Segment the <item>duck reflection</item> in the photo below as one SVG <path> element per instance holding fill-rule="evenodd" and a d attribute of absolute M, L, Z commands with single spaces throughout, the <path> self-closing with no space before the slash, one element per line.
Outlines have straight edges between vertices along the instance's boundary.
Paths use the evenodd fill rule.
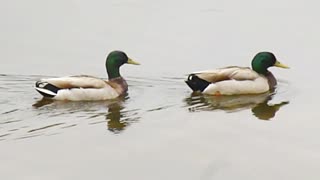
<path fill-rule="evenodd" d="M 276 113 L 280 108 L 289 103 L 289 101 L 285 101 L 275 104 L 269 104 L 273 97 L 273 94 L 267 93 L 256 95 L 248 95 L 226 96 L 210 96 L 197 93 L 193 93 L 191 96 L 186 98 L 185 101 L 187 104 L 189 112 L 202 111 L 222 110 L 228 112 L 236 112 L 247 109 L 251 109 L 254 116 L 261 120 L 270 120 L 275 117 Z"/>
<path fill-rule="evenodd" d="M 60 116 L 68 114 L 69 116 L 76 117 L 79 121 L 79 123 L 84 121 L 82 119 L 89 119 L 92 121 L 88 124 L 96 124 L 101 123 L 100 117 L 104 117 L 105 121 L 107 125 L 107 129 L 111 132 L 117 134 L 121 132 L 127 128 L 130 124 L 139 120 L 138 113 L 134 110 L 127 110 L 125 106 L 125 102 L 129 97 L 123 97 L 112 100 L 104 101 L 97 101 L 89 102 L 83 101 L 78 102 L 64 101 L 56 101 L 49 99 L 42 99 L 33 104 L 33 107 L 37 109 L 42 109 L 39 112 L 39 116 L 44 114 L 49 117 L 54 116 Z M 105 111 L 107 108 L 107 112 Z"/>
<path fill-rule="evenodd" d="M 110 131 L 117 134 L 118 133 L 122 132 L 127 127 L 131 124 L 138 121 L 140 118 L 140 117 L 135 115 L 139 114 L 135 111 L 137 110 L 126 110 L 122 103 L 113 103 L 115 104 L 111 104 L 108 108 L 108 112 L 106 116 L 107 124 L 109 132 Z"/>

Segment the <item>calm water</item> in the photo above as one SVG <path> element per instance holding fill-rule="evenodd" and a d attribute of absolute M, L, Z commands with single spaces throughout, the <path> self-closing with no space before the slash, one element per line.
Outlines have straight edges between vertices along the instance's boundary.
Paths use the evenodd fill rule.
<path fill-rule="evenodd" d="M 153 2 L 144 0 L 98 1 L 83 1 L 59 0 L 50 2 L 32 0 L 28 1 L 0 1 L 0 28 L 0 160 L 0 179 L 112 179 L 116 180 L 135 179 L 202 179 L 319 179 L 320 155 L 320 127 L 318 70 L 320 55 L 320 26 L 317 22 L 320 15 L 317 1 L 280 1 L 272 0 L 267 2 L 248 0 L 240 1 L 161 1 Z M 280 61 L 290 66 L 290 70 L 271 68 L 280 83 L 274 93 L 251 96 L 215 97 L 192 94 L 183 81 L 187 72 L 233 65 L 248 66 L 255 53 L 266 50 L 274 52 Z M 104 67 L 105 55 L 113 49 L 120 49 L 143 65 L 139 66 L 126 65 L 121 70 L 129 85 L 129 93 L 124 97 L 110 101 L 92 102 L 61 102 L 45 100 L 34 90 L 34 82 L 41 78 L 81 74 L 87 74 L 107 78 Z"/>

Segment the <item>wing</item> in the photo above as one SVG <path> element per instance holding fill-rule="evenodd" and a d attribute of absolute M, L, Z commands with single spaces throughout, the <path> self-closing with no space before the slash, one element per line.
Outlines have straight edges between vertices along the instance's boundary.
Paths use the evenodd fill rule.
<path fill-rule="evenodd" d="M 85 76 L 81 75 L 83 76 L 75 76 L 63 77 L 55 78 L 43 79 L 39 82 L 46 82 L 51 84 L 61 89 L 83 88 L 103 88 L 107 86 L 109 86 L 106 81 L 103 80 L 96 77 L 90 76 Z"/>
<path fill-rule="evenodd" d="M 227 67 L 213 70 L 209 70 L 198 72 L 192 73 L 194 74 L 200 78 L 209 82 L 214 83 L 226 80 L 236 80 L 240 81 L 247 80 L 253 80 L 259 77 L 258 73 L 257 73 L 249 68 L 245 67 L 241 67 L 231 66 L 232 67 Z"/>

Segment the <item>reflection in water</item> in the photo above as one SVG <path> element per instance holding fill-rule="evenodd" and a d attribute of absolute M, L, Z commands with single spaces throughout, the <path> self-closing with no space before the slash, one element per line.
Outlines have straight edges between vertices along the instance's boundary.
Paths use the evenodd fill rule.
<path fill-rule="evenodd" d="M 193 93 L 185 99 L 187 105 L 190 112 L 201 111 L 223 110 L 227 112 L 235 112 L 247 109 L 252 109 L 253 115 L 262 120 L 269 120 L 273 118 L 278 110 L 283 106 L 290 103 L 286 101 L 276 104 L 269 105 L 268 102 L 273 99 L 273 94 L 266 93 L 257 95 L 248 95 L 226 96 L 210 96 L 197 93 Z"/>
<path fill-rule="evenodd" d="M 39 108 L 46 105 L 54 103 L 55 101 L 51 99 L 44 98 L 42 99 L 37 101 L 37 102 L 32 105 L 33 107 L 38 108 Z"/>
<path fill-rule="evenodd" d="M 272 105 L 267 104 L 269 103 L 267 102 L 270 100 L 268 100 L 264 102 L 259 104 L 253 108 L 252 109 L 253 114 L 258 118 L 262 120 L 269 120 L 275 117 L 276 112 L 283 106 L 290 103 L 287 101 Z"/>
<path fill-rule="evenodd" d="M 109 106 L 107 115 L 106 116 L 107 123 L 108 127 L 108 130 L 114 133 L 119 133 L 123 130 L 129 125 L 134 122 L 138 121 L 141 118 L 139 117 L 134 117 L 134 114 L 130 114 L 133 112 L 131 111 L 124 111 L 125 107 L 121 104 L 123 103 L 114 103 Z"/>
<path fill-rule="evenodd" d="M 77 117 L 85 117 L 94 121 L 98 118 L 105 117 L 103 122 L 107 122 L 108 130 L 114 133 L 119 133 L 125 129 L 129 125 L 134 122 L 138 121 L 140 117 L 137 116 L 136 110 L 126 110 L 124 103 L 127 97 L 122 97 L 113 100 L 101 101 L 92 101 L 94 102 L 86 101 L 75 102 L 67 101 L 57 101 L 49 99 L 44 98 L 36 102 L 33 106 L 38 109 L 41 108 L 46 111 L 41 111 L 38 113 L 42 114 L 46 113 L 48 117 L 53 113 L 57 116 L 65 114 L 73 114 L 77 111 Z M 90 122 L 91 125 L 95 124 L 99 124 L 103 121 L 100 120 L 96 122 Z M 73 127 L 77 125 L 73 124 L 66 127 Z M 106 113 L 105 109 L 109 109 Z M 101 113 L 101 109 L 103 110 Z"/>
<path fill-rule="evenodd" d="M 108 112 L 106 116 L 107 123 L 108 127 L 108 131 L 109 130 L 116 133 L 121 131 L 126 127 L 128 123 L 124 121 L 122 121 L 120 120 L 124 117 L 123 116 L 120 112 L 123 108 L 119 103 L 112 104 L 114 105 L 109 106 Z"/>

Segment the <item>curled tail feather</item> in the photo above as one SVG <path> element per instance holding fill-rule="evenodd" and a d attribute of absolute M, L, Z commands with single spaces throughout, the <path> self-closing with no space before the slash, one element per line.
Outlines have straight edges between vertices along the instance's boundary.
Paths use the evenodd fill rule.
<path fill-rule="evenodd" d="M 194 91 L 201 91 L 201 92 L 205 90 L 207 87 L 208 85 L 209 87 L 210 82 L 207 81 L 200 78 L 194 74 L 191 74 L 187 77 L 189 78 L 185 81 L 188 86 Z"/>
<path fill-rule="evenodd" d="M 36 86 L 35 88 L 39 93 L 45 97 L 50 98 L 51 98 L 55 97 L 60 89 L 60 88 L 57 87 L 47 82 L 37 81 L 35 85 Z"/>

